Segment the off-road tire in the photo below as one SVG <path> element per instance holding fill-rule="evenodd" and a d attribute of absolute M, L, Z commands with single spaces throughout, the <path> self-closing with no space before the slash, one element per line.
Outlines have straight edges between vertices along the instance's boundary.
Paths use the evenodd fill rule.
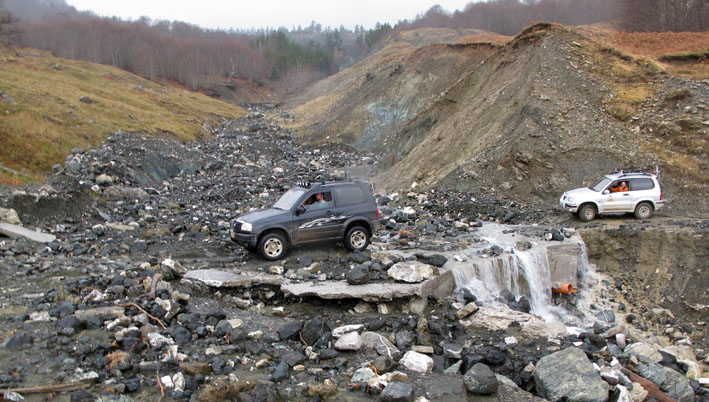
<path fill-rule="evenodd" d="M 271 261 L 277 260 L 282 258 L 285 256 L 288 249 L 288 243 L 284 236 L 276 232 L 271 232 L 263 236 L 259 242 L 258 249 L 259 254 L 265 259 Z"/>
<path fill-rule="evenodd" d="M 344 244 L 347 249 L 351 251 L 362 251 L 367 248 L 370 242 L 370 236 L 369 231 L 365 228 L 361 226 L 352 226 L 347 232 L 344 239 Z"/>
<path fill-rule="evenodd" d="M 640 202 L 636 207 L 634 213 L 635 217 L 639 219 L 647 219 L 651 217 L 654 211 L 654 209 L 652 205 L 648 202 Z"/>
<path fill-rule="evenodd" d="M 597 211 L 595 206 L 591 204 L 586 204 L 582 206 L 581 207 L 578 212 L 579 219 L 584 222 L 587 222 L 592 220 L 595 219 L 596 215 L 597 215 Z"/>

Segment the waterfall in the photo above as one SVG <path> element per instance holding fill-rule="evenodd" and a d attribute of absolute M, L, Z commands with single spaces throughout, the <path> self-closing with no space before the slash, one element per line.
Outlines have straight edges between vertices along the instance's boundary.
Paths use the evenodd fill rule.
<path fill-rule="evenodd" d="M 453 271 L 454 277 L 458 288 L 468 288 L 481 302 L 494 302 L 499 294 L 506 289 L 510 291 L 518 301 L 522 296 L 528 295 L 532 313 L 540 316 L 547 320 L 553 320 L 555 316 L 551 302 L 551 284 L 549 263 L 545 247 L 535 247 L 526 251 L 514 250 L 513 254 L 505 255 L 499 257 L 479 258 L 470 261 L 466 264 L 457 266 Z"/>

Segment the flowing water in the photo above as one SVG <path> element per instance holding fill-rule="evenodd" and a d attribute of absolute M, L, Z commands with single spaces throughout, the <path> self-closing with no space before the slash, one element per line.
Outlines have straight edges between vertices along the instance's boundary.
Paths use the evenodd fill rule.
<path fill-rule="evenodd" d="M 500 297 L 503 290 L 508 290 L 518 302 L 523 296 L 527 298 L 531 307 L 531 313 L 540 316 L 545 320 L 579 324 L 578 317 L 572 317 L 565 309 L 552 305 L 552 276 L 549 254 L 557 251 L 548 251 L 559 243 L 546 241 L 537 238 L 525 236 L 507 226 L 485 225 L 479 231 L 483 241 L 468 249 L 459 252 L 453 271 L 457 288 L 468 288 L 482 304 L 500 303 Z M 578 267 L 572 271 L 578 274 L 574 286 L 578 285 L 580 294 L 575 296 L 581 302 L 586 301 L 586 284 L 592 273 L 589 267 L 583 243 L 577 233 L 565 242 L 575 242 L 578 246 L 578 254 L 571 263 Z M 495 245 L 503 251 L 500 255 L 488 255 L 480 251 Z"/>

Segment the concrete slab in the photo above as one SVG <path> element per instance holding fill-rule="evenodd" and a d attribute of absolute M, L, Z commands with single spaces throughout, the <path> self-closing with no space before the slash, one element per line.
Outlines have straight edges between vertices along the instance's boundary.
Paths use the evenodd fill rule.
<path fill-rule="evenodd" d="M 205 270 L 196 270 L 188 271 L 182 278 L 197 281 L 206 284 L 207 286 L 219 288 L 240 287 L 250 287 L 254 284 L 262 284 L 279 286 L 282 285 L 285 279 L 284 276 L 259 273 L 241 272 L 236 273 L 211 269 Z"/>
<path fill-rule="evenodd" d="M 430 294 L 445 293 L 437 288 L 441 286 L 449 286 L 452 282 L 452 271 L 440 269 L 440 274 L 420 283 L 374 283 L 362 285 L 351 285 L 344 281 L 339 281 L 284 283 L 280 289 L 286 294 L 296 296 L 315 296 L 325 299 L 339 299 L 352 298 L 372 302 L 380 302 L 389 301 L 399 298 L 409 298 L 414 297 L 425 298 Z"/>
<path fill-rule="evenodd" d="M 16 238 L 21 236 L 33 241 L 37 242 L 44 243 L 52 242 L 56 240 L 56 236 L 49 234 L 35 231 L 19 226 L 7 223 L 0 223 L 0 233 L 12 238 Z"/>
<path fill-rule="evenodd" d="M 300 282 L 293 282 L 280 275 L 246 272 L 246 271 L 235 273 L 213 269 L 188 271 L 182 279 L 197 281 L 216 288 L 243 287 L 250 287 L 256 284 L 262 284 L 280 286 L 280 290 L 286 295 L 301 296 L 314 296 L 326 299 L 340 299 L 351 298 L 374 302 L 384 302 L 393 300 L 397 298 L 408 298 L 415 297 L 424 299 L 429 295 L 446 295 L 451 293 L 455 284 L 451 270 L 440 268 L 440 274 L 420 283 L 413 284 L 407 283 L 374 283 L 363 285 L 350 285 L 346 281 Z"/>

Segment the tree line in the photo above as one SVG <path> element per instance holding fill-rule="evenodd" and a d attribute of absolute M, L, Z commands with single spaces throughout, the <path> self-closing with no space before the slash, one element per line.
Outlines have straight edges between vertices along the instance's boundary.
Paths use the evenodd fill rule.
<path fill-rule="evenodd" d="M 401 22 L 395 26 L 395 31 L 427 27 L 450 28 L 473 28 L 486 30 L 505 35 L 515 35 L 527 26 L 540 21 L 561 23 L 567 25 L 579 25 L 605 22 L 613 25 L 619 29 L 628 31 L 657 32 L 706 31 L 709 27 L 709 5 L 707 0 L 489 0 L 482 2 L 470 3 L 461 11 L 449 13 L 436 5 L 412 21 Z"/>
<path fill-rule="evenodd" d="M 239 79 L 272 86 L 283 91 L 291 91 L 337 71 L 339 62 L 346 66 L 365 56 L 370 48 L 388 37 L 389 33 L 418 28 L 475 28 L 506 35 L 514 35 L 535 22 L 544 21 L 573 25 L 607 22 L 627 31 L 703 31 L 709 29 L 709 7 L 706 0 L 490 0 L 470 3 L 462 10 L 449 13 L 439 6 L 434 6 L 411 21 L 403 20 L 394 25 L 380 24 L 369 30 L 357 25 L 354 30 L 324 28 L 316 22 L 305 28 L 249 31 L 204 29 L 184 22 L 141 19 L 134 21 L 98 17 L 89 12 L 78 12 L 62 0 L 53 0 L 51 9 L 35 11 L 49 3 L 38 0 L 0 0 L 0 42 L 18 44 L 51 51 L 55 56 L 107 64 L 138 74 L 150 80 L 169 80 L 185 85 L 194 90 L 210 88 Z M 3 7 L 4 1 L 21 15 L 21 22 Z M 32 12 L 40 12 L 41 18 L 31 18 Z"/>

